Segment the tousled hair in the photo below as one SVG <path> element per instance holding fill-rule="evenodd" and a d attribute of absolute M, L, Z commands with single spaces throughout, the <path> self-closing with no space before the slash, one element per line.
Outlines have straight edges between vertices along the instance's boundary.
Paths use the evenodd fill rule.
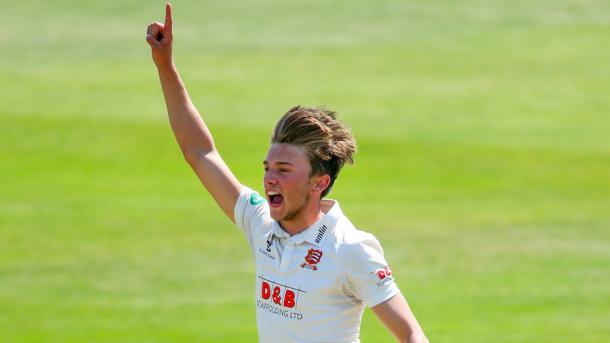
<path fill-rule="evenodd" d="M 297 106 L 292 108 L 282 116 L 274 128 L 271 139 L 271 143 L 290 144 L 298 146 L 304 151 L 308 158 L 311 166 L 311 176 L 328 174 L 331 180 L 327 188 L 322 192 L 321 197 L 326 196 L 330 191 L 340 171 L 345 163 L 354 164 L 353 156 L 357 149 L 356 142 L 349 128 L 336 118 L 336 112 L 320 107 L 313 108 Z"/>

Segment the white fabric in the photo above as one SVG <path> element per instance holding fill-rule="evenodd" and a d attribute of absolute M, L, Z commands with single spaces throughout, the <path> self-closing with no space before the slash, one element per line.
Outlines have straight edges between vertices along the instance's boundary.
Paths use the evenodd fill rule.
<path fill-rule="evenodd" d="M 337 201 L 323 200 L 323 207 L 331 208 L 323 217 L 306 230 L 293 236 L 288 235 L 270 216 L 268 203 L 251 189 L 244 186 L 236 203 L 234 214 L 236 223 L 246 236 L 256 260 L 256 283 L 255 292 L 259 341 L 265 343 L 282 342 L 359 342 L 360 323 L 365 304 L 372 307 L 390 298 L 399 292 L 383 255 L 382 247 L 373 235 L 357 230 L 343 214 Z"/>

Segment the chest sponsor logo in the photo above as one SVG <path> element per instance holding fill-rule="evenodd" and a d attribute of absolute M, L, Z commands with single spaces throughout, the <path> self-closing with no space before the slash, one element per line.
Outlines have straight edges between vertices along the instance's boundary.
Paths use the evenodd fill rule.
<path fill-rule="evenodd" d="M 392 280 L 393 280 L 392 273 L 392 271 L 389 266 L 385 266 L 383 267 L 378 269 L 373 272 L 373 273 L 377 275 L 377 277 L 380 281 L 377 282 L 377 286 L 379 287 Z"/>
<path fill-rule="evenodd" d="M 303 314 L 297 311 L 299 295 L 302 293 L 306 293 L 306 291 L 286 285 L 258 276 L 260 284 L 260 290 L 259 299 L 257 299 L 257 307 L 262 310 L 293 320 L 300 320 L 303 318 Z"/>
<path fill-rule="evenodd" d="M 300 267 L 307 269 L 314 270 L 318 270 L 318 269 L 316 265 L 317 264 L 319 263 L 321 259 L 323 254 L 322 250 L 312 248 L 310 249 L 309 249 L 307 254 L 304 259 L 305 259 L 306 263 L 301 264 Z"/>

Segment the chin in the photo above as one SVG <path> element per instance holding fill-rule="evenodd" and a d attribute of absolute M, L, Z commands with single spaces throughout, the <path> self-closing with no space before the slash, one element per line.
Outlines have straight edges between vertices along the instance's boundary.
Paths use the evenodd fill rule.
<path fill-rule="evenodd" d="M 281 211 L 277 210 L 271 209 L 270 214 L 271 218 L 277 221 L 283 219 L 283 213 Z"/>

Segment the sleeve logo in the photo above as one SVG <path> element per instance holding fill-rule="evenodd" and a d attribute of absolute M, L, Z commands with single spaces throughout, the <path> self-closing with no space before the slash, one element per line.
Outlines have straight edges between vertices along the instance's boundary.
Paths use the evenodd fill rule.
<path fill-rule="evenodd" d="M 375 272 L 380 280 L 382 280 L 387 277 L 391 277 L 392 273 L 392 272 L 389 266 L 385 266 L 385 267 L 378 269 Z"/>
<path fill-rule="evenodd" d="M 257 193 L 255 192 L 250 195 L 249 203 L 254 206 L 259 205 L 265 202 L 266 200 Z"/>
<path fill-rule="evenodd" d="M 385 266 L 383 267 L 378 269 L 371 273 L 376 274 L 376 275 L 379 280 L 377 283 L 378 288 L 379 287 L 393 280 L 392 273 L 392 271 L 389 266 Z"/>

